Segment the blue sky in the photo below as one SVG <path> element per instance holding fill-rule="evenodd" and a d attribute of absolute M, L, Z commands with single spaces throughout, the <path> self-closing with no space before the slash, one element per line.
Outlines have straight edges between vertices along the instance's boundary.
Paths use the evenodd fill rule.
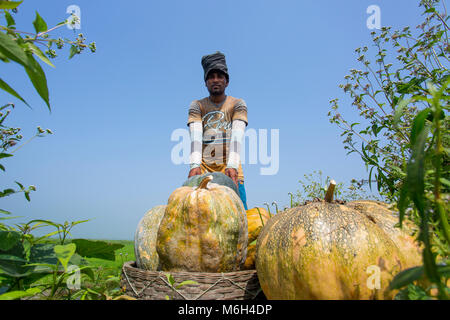
<path fill-rule="evenodd" d="M 36 9 L 51 27 L 67 18 L 66 7 L 75 4 L 81 8 L 81 30 L 88 42 L 96 41 L 97 53 L 86 52 L 67 61 L 68 49 L 58 52 L 54 68 L 43 65 L 47 75 L 52 109 L 50 113 L 27 79 L 24 71 L 16 64 L 2 65 L 2 78 L 18 91 L 32 106 L 32 110 L 4 93 L 0 93 L 3 102 L 16 102 L 16 108 L 9 118 L 8 125 L 22 128 L 24 140 L 33 135 L 37 126 L 52 129 L 54 135 L 34 140 L 3 162 L 7 170 L 1 177 L 3 187 L 13 187 L 15 180 L 38 187 L 28 203 L 21 194 L 2 199 L 2 208 L 24 217 L 16 222 L 40 218 L 61 222 L 88 219 L 92 220 L 73 229 L 73 237 L 112 239 L 132 239 L 138 222 L 148 209 L 167 202 L 169 195 L 185 181 L 189 165 L 175 165 L 171 160 L 171 151 L 177 142 L 171 141 L 171 133 L 178 128 L 186 129 L 187 111 L 191 101 L 209 95 L 203 83 L 202 56 L 219 50 L 226 55 L 230 76 L 227 94 L 244 99 L 248 106 L 249 129 L 279 129 L 279 171 L 274 175 L 260 175 L 261 164 L 243 164 L 249 208 L 277 201 L 280 207 L 289 204 L 288 192 L 295 192 L 303 175 L 319 170 L 339 182 L 347 183 L 353 178 L 368 178 L 366 170 L 358 155 L 346 156 L 338 128 L 328 122 L 329 100 L 340 98 L 342 111 L 351 119 L 357 118 L 351 108 L 351 101 L 337 88 L 351 68 L 359 68 L 354 49 L 371 43 L 366 10 L 369 5 L 378 5 L 381 10 L 381 25 L 395 28 L 414 27 L 421 22 L 421 11 L 414 0 L 280 1 L 222 1 L 210 0 L 174 1 L 138 1 L 133 3 L 122 1 L 81 0 L 35 1 L 25 0 L 15 17 L 18 29 L 31 32 Z M 73 30 L 62 28 L 52 33 L 54 37 L 74 37 Z"/>

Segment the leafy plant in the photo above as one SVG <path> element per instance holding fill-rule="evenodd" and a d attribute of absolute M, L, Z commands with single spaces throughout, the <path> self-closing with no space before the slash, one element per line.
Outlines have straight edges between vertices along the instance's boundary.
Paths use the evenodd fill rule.
<path fill-rule="evenodd" d="M 0 299 L 18 299 L 49 290 L 45 296 L 52 299 L 72 272 L 68 269 L 69 263 L 81 266 L 80 270 L 91 274 L 90 267 L 82 266 L 83 260 L 75 243 L 66 244 L 65 241 L 72 227 L 84 221 L 79 221 L 61 224 L 46 220 L 34 220 L 12 226 L 2 222 L 13 218 L 8 210 L 0 209 L 0 266 Z M 36 11 L 36 17 L 33 23 L 35 33 L 17 30 L 13 15 L 22 1 L 0 1 L 0 18 L 4 18 L 5 24 L 0 25 L 0 60 L 5 63 L 13 62 L 23 67 L 34 88 L 50 110 L 50 99 L 45 73 L 36 58 L 53 67 L 49 59 L 57 56 L 52 47 L 56 45 L 57 49 L 62 49 L 65 44 L 71 44 L 69 59 L 80 53 L 87 47 L 95 51 L 95 43 L 85 44 L 85 39 L 81 33 L 74 41 L 67 39 L 51 39 L 49 33 L 69 23 L 76 23 L 76 18 L 70 21 L 65 21 L 49 29 L 44 19 Z M 10 153 L 9 149 L 17 145 L 23 138 L 20 133 L 21 129 L 7 126 L 5 121 L 15 106 L 12 102 L 0 107 L 0 160 L 12 157 L 15 152 L 35 138 L 51 134 L 51 130 L 37 127 L 37 133 L 27 141 Z M 37 190 L 35 186 L 24 187 L 21 183 L 16 181 L 19 190 L 8 188 L 0 192 L 0 198 L 20 192 L 24 193 L 26 199 L 30 202 L 30 193 Z M 6 82 L 0 77 L 0 89 L 10 95 L 18 99 L 30 107 L 26 100 Z M 45 226 L 54 226 L 57 230 L 39 237 L 32 234 L 35 230 Z M 59 236 L 59 244 L 50 241 L 50 236 Z M 0 163 L 0 170 L 5 171 L 5 166 Z M 41 50 L 42 46 L 46 49 L 45 53 Z M 96 242 L 93 247 L 100 246 Z"/>
<path fill-rule="evenodd" d="M 173 277 L 170 273 L 166 273 L 167 281 L 170 286 L 172 288 L 177 290 L 181 288 L 182 286 L 192 284 L 198 284 L 198 282 L 191 280 L 186 280 L 178 284 L 176 284 L 175 280 Z M 170 300 L 170 298 L 167 294 L 166 296 L 166 300 Z"/>
<path fill-rule="evenodd" d="M 369 61 L 370 52 L 368 47 L 356 48 L 357 59 L 363 66 L 363 70 L 352 69 L 346 77 L 347 83 L 339 86 L 354 99 L 352 104 L 358 111 L 361 122 L 349 123 L 338 111 L 338 99 L 331 100 L 330 122 L 335 124 L 341 129 L 345 148 L 349 153 L 358 153 L 368 169 L 370 182 L 374 175 L 380 193 L 399 208 L 399 226 L 407 218 L 420 228 L 418 240 L 423 246 L 423 266 L 397 274 L 390 287 L 398 289 L 407 286 L 399 296 L 419 299 L 425 294 L 430 298 L 448 299 L 448 267 L 450 244 L 448 207 L 449 193 L 449 130 L 448 111 L 450 46 L 448 40 L 448 16 L 438 11 L 439 0 L 421 0 L 419 6 L 424 8 L 424 22 L 416 27 L 416 35 L 407 26 L 403 30 L 391 31 L 391 27 L 383 27 L 379 33 L 373 31 L 372 38 L 376 51 L 374 64 Z M 419 284 L 420 279 L 428 281 L 430 285 Z"/>
<path fill-rule="evenodd" d="M 90 265 L 83 258 L 91 257 L 109 260 L 115 260 L 115 251 L 123 247 L 123 244 L 113 244 L 103 241 L 95 241 L 83 239 L 67 240 L 67 236 L 71 227 L 87 221 L 66 222 L 61 224 L 46 220 L 35 220 L 16 226 L 20 229 L 4 225 L 10 229 L 0 233 L 1 244 L 0 249 L 0 273 L 1 277 L 0 286 L 6 288 L 6 293 L 0 294 L 0 299 L 20 298 L 42 292 L 42 298 L 51 299 L 60 298 L 73 299 L 73 296 L 84 298 L 93 294 L 98 298 L 106 298 L 114 295 L 115 291 L 109 293 L 110 285 L 114 280 L 117 293 L 120 293 L 118 275 L 104 277 L 99 270 Z M 82 282 L 77 290 L 66 288 L 68 278 L 74 275 L 75 270 L 90 279 L 95 285 Z M 58 230 L 39 237 L 34 236 L 31 232 L 42 226 L 54 227 Z M 55 241 L 49 238 L 56 235 L 60 235 L 59 240 Z M 69 267 L 75 265 L 75 269 Z"/>
<path fill-rule="evenodd" d="M 71 52 L 69 58 L 76 54 L 80 54 L 85 48 L 89 47 L 93 53 L 96 49 L 94 42 L 86 46 L 85 39 L 81 33 L 75 40 L 50 38 L 49 33 L 69 23 L 76 23 L 77 19 L 66 20 L 51 28 L 47 27 L 45 20 L 36 11 L 36 17 L 33 23 L 35 33 L 17 30 L 13 14 L 23 1 L 0 1 L 0 19 L 4 19 L 5 25 L 0 25 L 0 61 L 7 63 L 13 62 L 23 67 L 29 79 L 36 91 L 51 111 L 49 93 L 46 76 L 37 59 L 53 67 L 49 59 L 56 57 L 55 51 L 51 49 L 54 45 L 60 50 L 66 45 L 71 45 Z M 18 144 L 24 137 L 20 134 L 21 128 L 9 127 L 4 123 L 16 105 L 8 103 L 0 107 L 0 160 L 12 157 L 14 153 L 37 137 L 43 137 L 53 132 L 49 129 L 45 130 L 38 126 L 35 135 L 11 152 L 7 151 Z M 0 192 L 0 198 L 23 192 L 26 199 L 30 202 L 30 193 L 37 190 L 33 185 L 25 188 L 20 182 L 15 181 L 19 189 L 7 188 Z M 3 79 L 0 74 L 0 90 L 18 99 L 30 107 L 26 100 Z M 5 166 L 0 163 L 0 170 L 5 171 Z M 7 213 L 7 210 L 0 209 L 1 212 Z M 45 53 L 41 51 L 47 49 Z"/>
<path fill-rule="evenodd" d="M 290 208 L 301 205 L 306 201 L 316 199 L 324 199 L 329 185 L 331 181 L 331 179 L 328 175 L 324 180 L 322 171 L 319 170 L 309 174 L 304 174 L 304 179 L 299 181 L 302 189 L 297 190 L 296 194 L 290 193 Z M 369 182 L 363 179 L 359 181 L 355 179 L 352 179 L 349 186 L 346 188 L 343 182 L 336 184 L 334 191 L 334 198 L 347 201 L 362 199 L 372 199 L 379 200 L 376 196 L 367 193 L 363 187 Z"/>
<path fill-rule="evenodd" d="M 420 1 L 420 5 L 425 7 L 425 22 L 417 27 L 420 31 L 420 35 L 413 35 L 409 26 L 401 30 L 391 31 L 391 27 L 383 27 L 380 33 L 372 32 L 372 39 L 376 51 L 374 64 L 370 60 L 370 52 L 367 46 L 355 50 L 363 70 L 351 69 L 349 75 L 345 76 L 347 82 L 339 86 L 353 99 L 352 106 L 356 108 L 362 122 L 349 123 L 339 111 L 338 99 L 331 100 L 331 110 L 328 114 L 330 122 L 336 124 L 342 132 L 344 147 L 350 153 L 359 153 L 369 172 L 369 182 L 374 177 L 381 194 L 391 201 L 397 201 L 399 197 L 399 185 L 405 174 L 406 159 L 410 156 L 408 146 L 410 142 L 409 132 L 412 128 L 413 120 L 425 103 L 421 100 L 405 109 L 402 102 L 410 97 L 429 93 L 426 84 L 428 80 L 436 84 L 443 84 L 449 75 L 447 67 L 449 61 L 448 54 L 450 49 L 447 34 L 448 26 L 435 8 L 439 1 Z M 400 114 L 394 114 L 397 106 L 404 111 Z M 394 124 L 395 117 L 400 121 Z"/>

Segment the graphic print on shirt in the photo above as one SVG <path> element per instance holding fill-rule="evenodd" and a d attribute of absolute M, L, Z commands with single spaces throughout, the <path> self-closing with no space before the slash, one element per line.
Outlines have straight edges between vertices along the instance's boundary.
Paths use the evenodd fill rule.
<path fill-rule="evenodd" d="M 204 133 L 203 138 L 203 144 L 225 144 L 229 140 L 232 126 L 230 121 L 229 123 L 226 119 L 225 113 L 221 111 L 211 111 L 203 116 L 202 120 Z"/>

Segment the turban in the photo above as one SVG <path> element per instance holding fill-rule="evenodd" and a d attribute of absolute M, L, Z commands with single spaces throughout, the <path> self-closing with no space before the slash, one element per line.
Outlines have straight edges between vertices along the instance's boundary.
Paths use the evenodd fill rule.
<path fill-rule="evenodd" d="M 214 70 L 218 70 L 223 72 L 225 75 L 227 79 L 228 82 L 229 80 L 229 76 L 225 58 L 225 55 L 218 51 L 217 52 L 212 54 L 203 56 L 201 61 L 203 69 L 204 69 L 204 80 L 206 81 L 208 75 L 210 71 Z"/>

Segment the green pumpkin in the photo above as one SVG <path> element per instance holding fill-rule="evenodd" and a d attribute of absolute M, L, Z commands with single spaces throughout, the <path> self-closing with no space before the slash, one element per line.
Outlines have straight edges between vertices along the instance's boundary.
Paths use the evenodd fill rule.
<path fill-rule="evenodd" d="M 167 271 L 214 272 L 227 272 L 238 271 L 245 261 L 247 248 L 248 236 L 246 212 L 240 199 L 233 190 L 228 187 L 209 182 L 213 178 L 209 176 L 203 178 L 198 188 L 183 186 L 175 190 L 169 198 L 166 210 L 158 231 L 157 242 L 157 250 L 160 260 L 162 270 Z"/>
<path fill-rule="evenodd" d="M 134 243 L 135 255 L 137 267 L 143 269 L 153 271 L 159 270 L 159 258 L 156 249 L 157 232 L 165 211 L 166 205 L 158 205 L 147 212 L 138 224 L 135 234 Z"/>
<path fill-rule="evenodd" d="M 413 266 L 416 259 L 405 256 L 399 246 L 379 223 L 389 221 L 358 211 L 353 207 L 357 204 L 344 205 L 326 202 L 313 202 L 308 204 L 283 211 L 272 217 L 262 229 L 257 243 L 256 254 L 256 268 L 262 290 L 268 299 L 294 299 L 305 300 L 316 299 L 320 300 L 367 299 L 392 299 L 396 292 L 386 290 L 395 273 Z M 374 274 L 379 269 L 380 286 L 378 290 L 374 286 L 370 276 Z"/>
<path fill-rule="evenodd" d="M 199 186 L 201 181 L 207 176 L 212 176 L 213 180 L 212 181 L 213 183 L 229 187 L 230 188 L 235 191 L 238 196 L 239 192 L 238 188 L 232 179 L 226 175 L 220 172 L 214 172 L 212 173 L 207 173 L 200 175 L 193 176 L 184 182 L 182 186 L 198 187 Z"/>

